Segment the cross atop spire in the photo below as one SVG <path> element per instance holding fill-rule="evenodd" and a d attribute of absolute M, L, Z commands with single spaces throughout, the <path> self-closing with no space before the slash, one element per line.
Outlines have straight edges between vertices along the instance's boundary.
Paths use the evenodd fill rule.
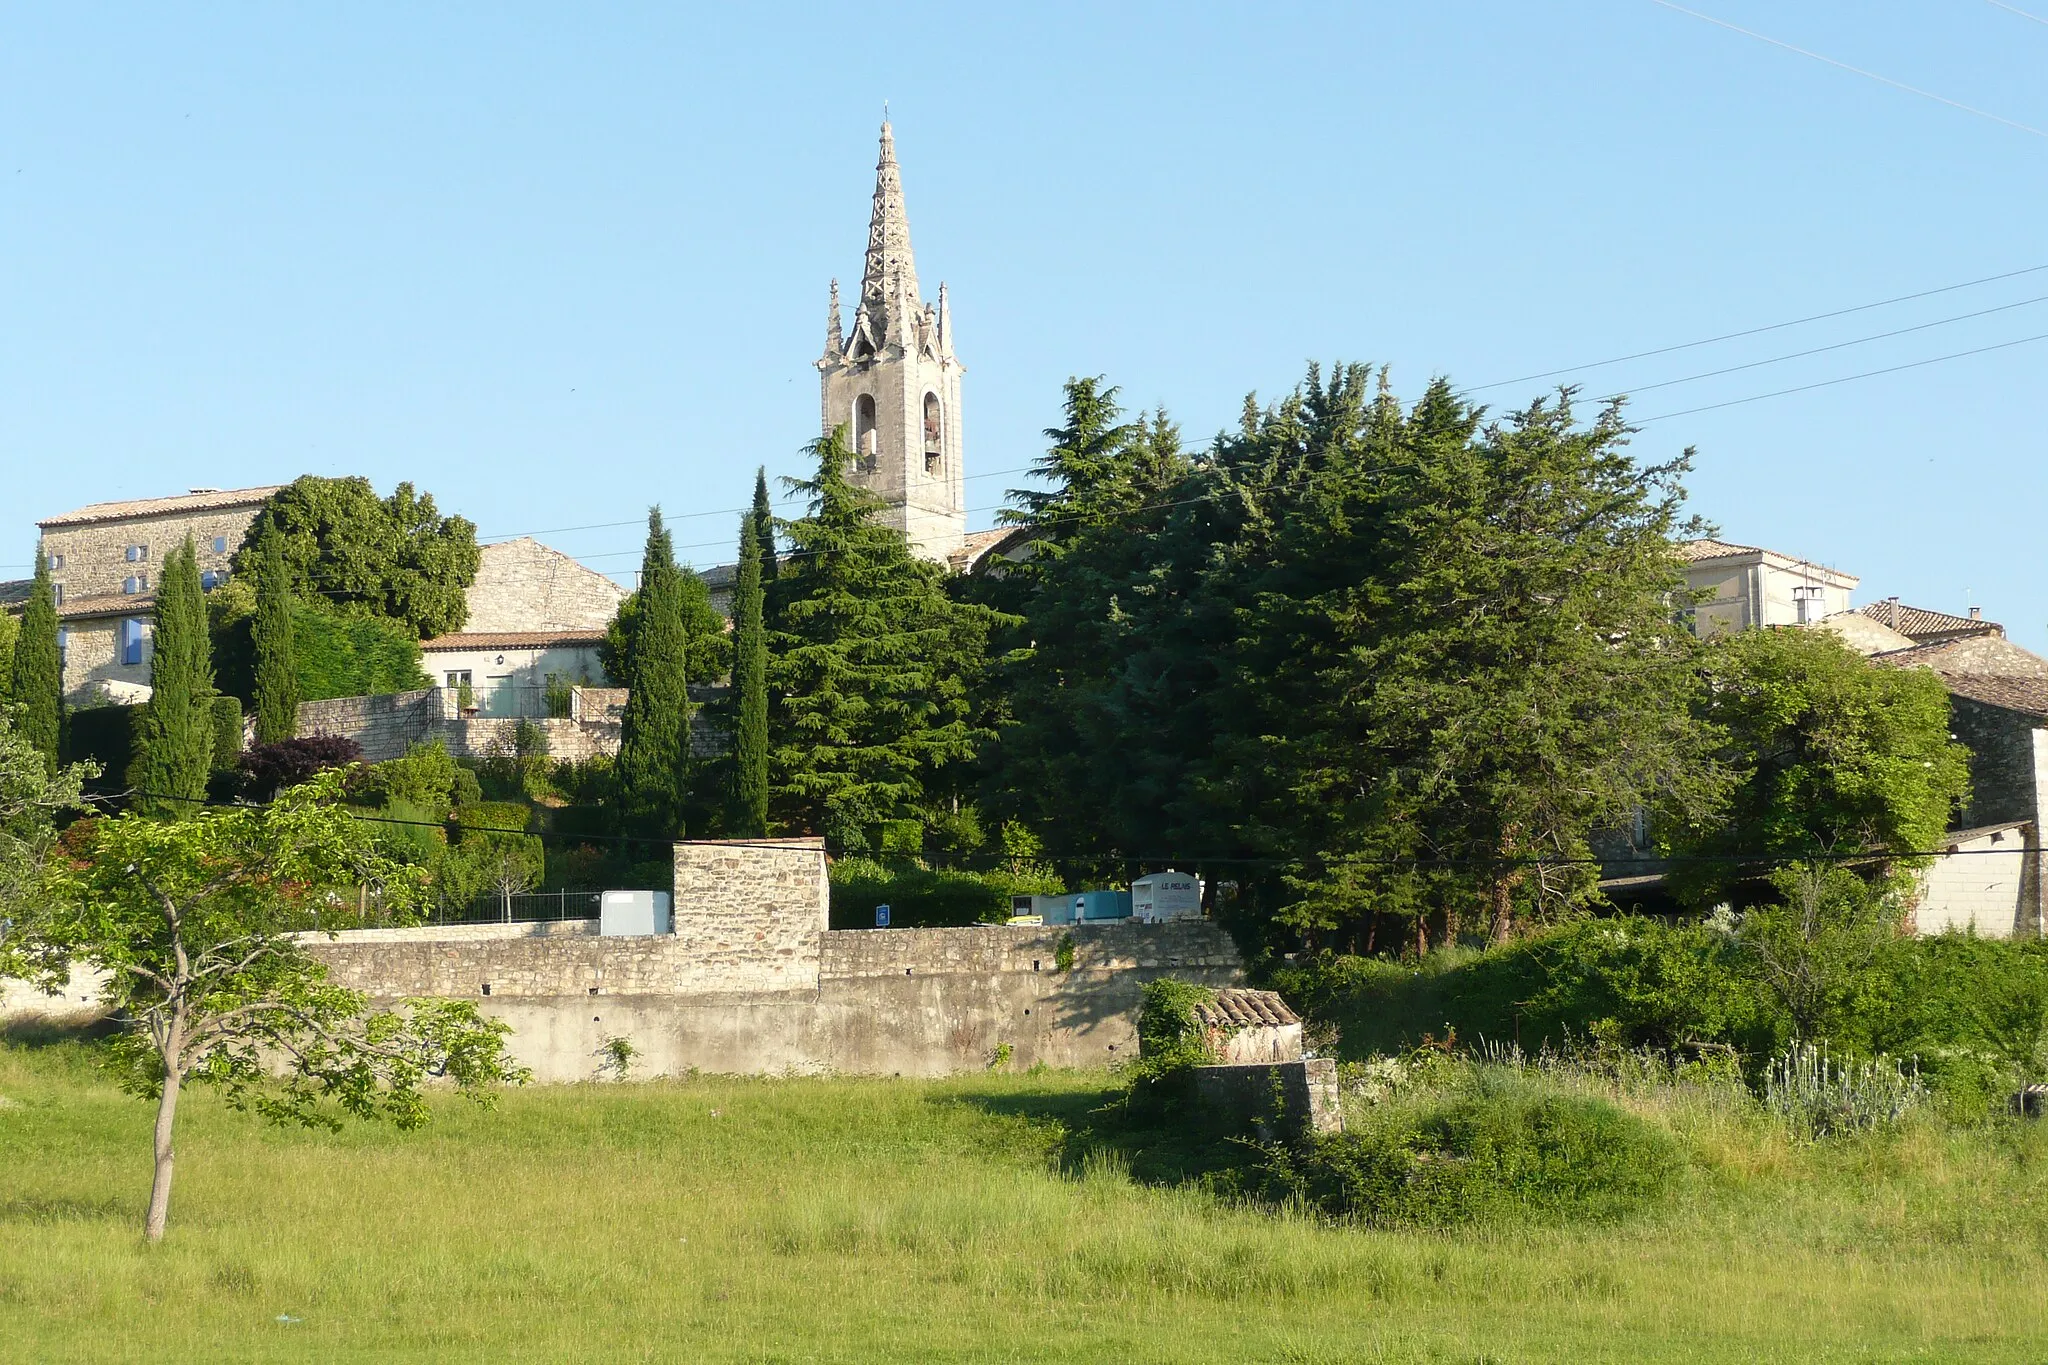
<path fill-rule="evenodd" d="M 879 158 L 860 300 L 856 311 L 853 332 L 856 352 L 861 349 L 863 340 L 877 352 L 888 344 L 909 345 L 908 329 L 911 317 L 922 310 L 903 194 L 890 123 L 881 125 Z"/>

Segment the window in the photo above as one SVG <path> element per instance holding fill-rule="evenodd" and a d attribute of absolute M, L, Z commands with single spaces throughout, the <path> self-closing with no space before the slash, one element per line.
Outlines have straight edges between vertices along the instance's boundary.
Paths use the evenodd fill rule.
<path fill-rule="evenodd" d="M 923 398 L 923 420 L 925 467 L 928 475 L 937 473 L 942 463 L 942 425 L 941 406 L 936 394 L 928 392 Z"/>
<path fill-rule="evenodd" d="M 52 572 L 61 571 L 64 566 L 64 556 L 60 553 L 51 553 L 48 557 L 48 567 Z"/>
<path fill-rule="evenodd" d="M 855 452 L 870 473 L 878 467 L 877 411 L 874 397 L 863 394 L 856 399 L 854 414 Z"/>
<path fill-rule="evenodd" d="M 64 599 L 64 585 L 60 583 L 54 583 L 52 586 L 54 605 L 62 606 Z"/>
<path fill-rule="evenodd" d="M 148 591 L 148 582 L 147 575 L 134 575 L 123 580 L 122 591 L 124 595 L 134 595 Z"/>
<path fill-rule="evenodd" d="M 143 622 L 137 618 L 127 618 L 122 621 L 120 626 L 121 660 L 124 665 L 140 665 L 143 661 Z"/>
<path fill-rule="evenodd" d="M 57 644 L 60 654 L 60 663 L 68 648 L 69 638 L 69 629 L 60 628 L 57 632 Z"/>
<path fill-rule="evenodd" d="M 227 553 L 227 538 L 224 536 L 218 536 L 213 539 L 212 545 L 213 553 L 219 555 L 223 555 Z"/>
<path fill-rule="evenodd" d="M 138 545 L 126 546 L 125 557 L 126 562 L 134 563 L 146 561 L 148 554 L 147 545 Z"/>
<path fill-rule="evenodd" d="M 451 670 L 446 673 L 446 686 L 450 688 L 458 688 L 471 685 L 472 679 L 472 670 Z"/>
<path fill-rule="evenodd" d="M 210 591 L 226 580 L 227 574 L 223 571 L 209 569 L 202 572 L 201 577 L 202 591 Z"/>

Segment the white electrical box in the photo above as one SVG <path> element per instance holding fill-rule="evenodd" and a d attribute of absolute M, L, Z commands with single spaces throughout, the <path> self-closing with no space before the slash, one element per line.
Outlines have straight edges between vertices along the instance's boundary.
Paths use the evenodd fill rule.
<path fill-rule="evenodd" d="M 602 891 L 600 903 L 600 935 L 609 937 L 665 935 L 672 933 L 671 896 L 666 892 L 646 890 L 634 891 Z"/>

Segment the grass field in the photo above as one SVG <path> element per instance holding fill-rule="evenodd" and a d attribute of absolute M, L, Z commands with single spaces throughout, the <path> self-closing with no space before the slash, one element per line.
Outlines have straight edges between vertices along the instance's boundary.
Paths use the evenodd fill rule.
<path fill-rule="evenodd" d="M 1926 1122 L 1887 1136 L 1804 1147 L 1728 1103 L 1683 1097 L 1636 1104 L 1677 1137 L 1687 1156 L 1681 1188 L 1656 1212 L 1610 1226 L 1371 1232 L 1227 1203 L 1174 1176 L 1185 1157 L 1164 1136 L 1120 1130 L 1099 1112 L 1110 1083 L 1103 1075 L 975 1076 L 950 1081 L 733 1079 L 532 1089 L 508 1094 L 495 1114 L 448 1100 L 424 1134 L 355 1127 L 339 1136 L 273 1131 L 196 1091 L 184 1111 L 170 1238 L 158 1249 L 141 1243 L 150 1109 L 101 1080 L 87 1044 L 0 1045 L 0 1357 L 10 1361 L 1142 1361 L 1149 1362 L 2042 1360 L 2048 1340 L 2048 1132 L 2018 1122 L 1957 1131 Z"/>

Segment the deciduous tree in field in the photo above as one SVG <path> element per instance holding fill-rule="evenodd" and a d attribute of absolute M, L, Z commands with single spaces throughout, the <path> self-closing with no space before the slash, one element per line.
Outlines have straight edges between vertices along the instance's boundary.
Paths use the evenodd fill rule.
<path fill-rule="evenodd" d="M 387 860 L 377 850 L 372 829 L 337 806 L 341 779 L 325 775 L 259 808 L 208 809 L 175 822 L 130 815 L 75 827 L 66 844 L 79 860 L 76 893 L 36 927 L 37 940 L 47 952 L 107 972 L 109 1003 L 126 1028 L 114 1044 L 124 1086 L 158 1102 L 153 1142 L 154 1174 L 144 1230 L 151 1241 L 163 1238 L 170 1206 L 179 1097 L 188 1082 L 217 1084 L 231 1105 L 278 1123 L 336 1128 L 343 1114 L 417 1129 L 430 1115 L 421 1090 L 431 1077 L 447 1077 L 470 1098 L 489 1103 L 491 1085 L 525 1079 L 503 1050 L 506 1025 L 482 1018 L 469 1002 L 417 999 L 392 1010 L 371 1011 L 365 996 L 327 982 L 324 967 L 305 950 L 304 936 L 353 924 L 362 900 L 375 900 L 384 916 L 407 914 L 420 898 L 420 875 Z"/>
<path fill-rule="evenodd" d="M 0 977 L 37 977 L 49 946 L 36 931 L 54 903 L 65 896 L 65 863 L 57 846 L 56 819 L 82 807 L 81 783 L 94 774 L 90 765 L 72 765 L 52 774 L 45 755 L 19 727 L 20 707 L 0 704 Z"/>

